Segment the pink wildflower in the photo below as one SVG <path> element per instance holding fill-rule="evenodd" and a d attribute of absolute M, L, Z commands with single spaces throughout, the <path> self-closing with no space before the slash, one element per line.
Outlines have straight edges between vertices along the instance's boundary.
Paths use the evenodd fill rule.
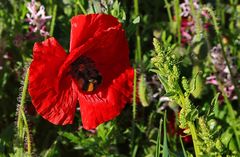
<path fill-rule="evenodd" d="M 228 98 L 229 98 L 232 100 L 238 99 L 234 92 L 234 86 L 231 80 L 231 76 L 228 68 L 221 51 L 221 46 L 219 45 L 216 46 L 214 46 L 211 50 L 211 59 L 216 71 L 216 75 L 212 75 L 206 78 L 206 84 L 211 84 L 217 86 L 217 87 L 220 92 L 220 84 L 218 83 L 221 83 L 224 87 L 223 89 Z M 233 70 L 235 76 L 237 74 L 234 66 L 232 60 L 233 59 L 230 55 L 230 53 L 231 52 L 227 51 L 227 58 Z"/>
<path fill-rule="evenodd" d="M 192 16 L 191 10 L 191 6 L 189 0 L 185 0 L 184 2 L 180 4 L 180 7 L 182 11 L 180 15 L 182 17 L 181 22 L 181 27 L 180 29 L 182 38 L 181 41 L 183 44 L 191 42 L 196 32 L 195 31 L 195 22 Z M 201 8 L 200 7 L 198 3 L 198 0 L 193 0 L 193 5 L 195 10 L 197 11 Z M 210 18 L 209 14 L 205 11 L 201 11 L 201 15 L 206 19 L 208 19 Z M 208 23 L 203 23 L 203 27 L 207 30 L 210 24 Z"/>
<path fill-rule="evenodd" d="M 30 12 L 26 14 L 27 18 L 26 20 L 29 24 L 29 28 L 30 32 L 35 32 L 39 31 L 41 36 L 48 36 L 49 34 L 46 30 L 46 23 L 50 18 L 51 20 L 51 16 L 46 16 L 45 13 L 45 9 L 43 5 L 40 5 L 39 10 L 35 1 L 36 0 L 32 0 L 31 2 L 27 4 L 27 8 L 29 11 Z"/>

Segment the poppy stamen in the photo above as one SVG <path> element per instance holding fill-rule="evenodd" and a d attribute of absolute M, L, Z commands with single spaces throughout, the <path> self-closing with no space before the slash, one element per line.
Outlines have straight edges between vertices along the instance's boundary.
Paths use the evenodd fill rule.
<path fill-rule="evenodd" d="M 71 65 L 71 74 L 76 81 L 77 81 L 79 88 L 85 92 L 91 92 L 95 91 L 102 81 L 102 77 L 101 75 L 96 68 L 95 65 L 94 61 L 89 58 L 85 56 L 82 56 L 77 59 Z"/>

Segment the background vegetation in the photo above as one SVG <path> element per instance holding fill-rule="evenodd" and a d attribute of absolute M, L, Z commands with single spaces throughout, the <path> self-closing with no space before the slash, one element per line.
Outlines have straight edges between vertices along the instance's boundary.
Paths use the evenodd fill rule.
<path fill-rule="evenodd" d="M 240 111 L 239 76 L 238 72 L 240 67 L 240 5 L 238 0 L 231 0 L 227 1 L 221 0 L 153 0 L 149 1 L 139 0 L 124 0 L 120 1 L 106 0 L 97 1 L 93 0 L 86 1 L 82 0 L 49 0 L 32 2 L 38 12 L 44 5 L 46 14 L 41 14 L 42 23 L 33 25 L 29 20 L 30 13 L 28 6 L 31 1 L 23 0 L 9 0 L 0 2 L 0 117 L 0 156 L 115 156 L 148 156 L 240 156 L 240 121 L 239 117 Z M 130 50 L 130 58 L 136 73 L 133 98 L 133 104 L 128 104 L 119 117 L 99 126 L 96 130 L 86 131 L 81 126 L 81 119 L 77 111 L 73 125 L 63 126 L 56 126 L 48 122 L 37 115 L 26 90 L 27 78 L 27 67 L 31 61 L 33 44 L 38 41 L 42 41 L 49 35 L 55 37 L 66 50 L 69 48 L 70 20 L 73 15 L 95 13 L 101 13 L 112 14 L 121 21 L 128 37 Z"/>

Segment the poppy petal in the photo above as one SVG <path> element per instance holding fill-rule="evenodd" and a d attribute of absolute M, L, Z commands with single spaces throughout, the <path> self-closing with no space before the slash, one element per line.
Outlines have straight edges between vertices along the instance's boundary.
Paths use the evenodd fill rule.
<path fill-rule="evenodd" d="M 125 36 L 125 32 L 120 28 L 116 28 L 107 31 L 96 37 L 94 45 L 99 45 L 94 47 L 90 51 L 83 55 L 85 55 L 90 58 L 95 62 L 97 68 L 103 77 L 103 80 L 102 85 L 104 86 L 108 86 L 108 85 L 113 79 L 117 77 L 122 73 L 123 73 L 126 68 L 130 67 L 129 53 L 128 44 L 127 40 Z"/>
<path fill-rule="evenodd" d="M 74 16 L 71 20 L 71 29 L 70 48 L 70 52 L 74 49 L 80 46 L 86 42 L 89 39 L 93 37 L 97 34 L 102 32 L 103 31 L 116 26 L 120 24 L 119 23 L 117 19 L 110 15 L 102 14 L 90 14 L 88 15 L 82 15 Z"/>
<path fill-rule="evenodd" d="M 59 78 L 67 72 L 70 65 L 70 64 L 74 62 L 78 57 L 85 56 L 92 59 L 95 63 L 97 69 L 103 77 L 102 86 L 108 86 L 114 78 L 118 77 L 124 70 L 130 66 L 128 45 L 124 30 L 123 31 L 121 27 L 116 27 L 118 28 L 113 28 L 98 34 L 86 42 L 86 43 L 70 52 L 70 53 L 66 60 L 59 71 Z"/>
<path fill-rule="evenodd" d="M 133 75 L 133 70 L 130 66 L 129 69 L 128 69 L 117 78 L 113 80 L 111 85 L 107 88 L 100 90 L 96 93 L 92 94 L 88 94 L 80 93 L 79 91 L 79 96 L 80 110 L 82 119 L 83 127 L 88 130 L 93 129 L 95 129 L 98 125 L 102 123 L 110 120 L 114 118 L 119 115 L 122 110 L 125 106 L 127 102 L 131 99 L 132 93 L 133 83 L 132 85 Z"/>
<path fill-rule="evenodd" d="M 41 116 L 49 121 L 54 124 L 61 124 L 63 125 L 72 123 L 74 116 L 77 98 L 77 96 L 75 84 L 73 84 L 70 76 L 64 76 L 61 80 L 65 81 L 63 85 L 62 83 L 60 88 L 55 80 L 57 79 L 58 73 L 60 67 L 64 62 L 67 56 L 66 52 L 64 50 L 58 43 L 54 38 L 50 38 L 41 43 L 35 43 L 33 50 L 33 60 L 30 66 L 29 85 L 28 89 L 31 97 L 32 98 L 32 102 L 37 111 Z"/>

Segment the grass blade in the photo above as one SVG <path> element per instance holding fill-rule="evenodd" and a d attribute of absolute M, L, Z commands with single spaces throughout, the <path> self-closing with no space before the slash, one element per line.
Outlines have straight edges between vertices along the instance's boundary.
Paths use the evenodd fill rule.
<path fill-rule="evenodd" d="M 169 157 L 169 153 L 167 141 L 167 136 L 166 121 L 166 113 L 165 111 L 164 118 L 164 132 L 163 147 L 163 157 Z"/>
<path fill-rule="evenodd" d="M 161 146 L 161 142 L 162 128 L 162 124 L 163 120 L 161 118 L 160 120 L 159 129 L 157 139 L 156 149 L 155 147 L 156 151 L 155 149 L 155 157 L 160 157 Z"/>

